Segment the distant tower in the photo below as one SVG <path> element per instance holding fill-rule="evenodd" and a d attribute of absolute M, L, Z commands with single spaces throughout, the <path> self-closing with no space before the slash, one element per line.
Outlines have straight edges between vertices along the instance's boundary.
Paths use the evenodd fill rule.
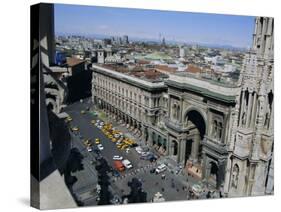
<path fill-rule="evenodd" d="M 97 52 L 97 62 L 101 64 L 104 64 L 105 60 L 104 50 L 102 49 L 98 49 Z"/>
<path fill-rule="evenodd" d="M 128 35 L 124 35 L 123 38 L 123 44 L 126 45 L 129 43 Z"/>
<path fill-rule="evenodd" d="M 180 58 L 184 58 L 186 55 L 186 48 L 183 46 L 179 46 L 179 54 Z"/>
<path fill-rule="evenodd" d="M 241 92 L 237 101 L 236 114 L 233 123 L 233 128 L 232 137 L 229 148 L 232 153 L 228 166 L 229 182 L 225 189 L 230 196 L 259 195 L 264 195 L 267 190 L 268 194 L 273 192 L 273 175 L 269 171 L 273 169 L 273 115 L 274 111 L 273 96 L 274 96 L 273 85 L 274 55 L 273 56 L 274 44 L 274 22 L 273 18 L 261 17 L 257 17 L 255 21 L 255 28 L 253 36 L 253 42 L 251 50 L 245 56 L 239 82 L 241 86 Z"/>
<path fill-rule="evenodd" d="M 166 45 L 165 41 L 165 37 L 163 37 L 162 42 L 162 46 L 165 46 Z"/>

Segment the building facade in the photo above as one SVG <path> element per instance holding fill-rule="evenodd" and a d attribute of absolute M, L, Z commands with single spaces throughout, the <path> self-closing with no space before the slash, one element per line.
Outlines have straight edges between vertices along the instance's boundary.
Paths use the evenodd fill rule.
<path fill-rule="evenodd" d="M 235 113 L 233 125 L 233 136 L 229 143 L 229 150 L 227 170 L 227 181 L 225 185 L 225 192 L 231 196 L 258 195 L 264 195 L 266 189 L 268 193 L 273 193 L 273 126 L 274 122 L 273 120 L 274 108 L 273 99 L 274 95 L 273 84 L 274 57 L 273 53 L 274 49 L 274 27 L 273 18 L 256 17 L 252 48 L 246 55 L 244 60 L 242 72 L 240 75 L 240 83 L 241 89 L 239 97 L 237 100 L 238 109 Z"/>
<path fill-rule="evenodd" d="M 154 148 L 161 154 L 171 158 L 186 168 L 187 172 L 195 176 L 202 181 L 222 191 L 225 196 L 236 196 L 261 195 L 273 193 L 273 95 L 273 72 L 274 68 L 273 47 L 273 18 L 257 17 L 255 24 L 255 31 L 253 37 L 253 45 L 251 49 L 245 56 L 241 73 L 238 81 L 233 83 L 229 82 L 216 81 L 202 77 L 177 72 L 169 74 L 169 78 L 163 78 L 152 81 L 150 76 L 146 78 L 129 71 L 119 71 L 115 68 L 101 64 L 92 66 L 93 73 L 92 94 L 93 102 L 99 107 L 104 109 L 138 133 L 144 143 Z"/>
<path fill-rule="evenodd" d="M 92 65 L 93 75 L 93 81 L 92 94 L 93 102 L 100 108 L 104 109 L 114 115 L 115 118 L 125 124 L 129 128 L 140 136 L 142 136 L 143 141 L 150 146 L 155 146 L 162 154 L 166 154 L 167 150 L 167 135 L 165 129 L 163 128 L 164 118 L 166 116 L 167 106 L 167 102 L 165 94 L 167 88 L 163 81 L 152 81 L 146 78 L 144 71 L 144 79 L 139 79 L 134 76 L 131 76 L 125 73 L 115 71 L 114 68 L 100 65 Z M 159 72 L 157 75 L 164 75 Z"/>

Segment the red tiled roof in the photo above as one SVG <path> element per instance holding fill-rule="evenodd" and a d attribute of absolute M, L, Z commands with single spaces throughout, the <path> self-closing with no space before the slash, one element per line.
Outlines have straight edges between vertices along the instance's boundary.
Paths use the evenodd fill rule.
<path fill-rule="evenodd" d="M 177 68 L 173 67 L 169 67 L 166 65 L 156 65 L 156 67 L 155 68 L 160 70 L 158 71 L 162 71 L 172 73 L 177 71 Z"/>
<path fill-rule="evenodd" d="M 186 70 L 187 72 L 194 73 L 201 73 L 201 71 L 202 71 L 200 67 L 193 65 L 188 65 L 188 68 Z"/>
<path fill-rule="evenodd" d="M 71 67 L 75 66 L 84 62 L 86 61 L 73 57 L 70 58 L 67 58 L 67 65 Z"/>

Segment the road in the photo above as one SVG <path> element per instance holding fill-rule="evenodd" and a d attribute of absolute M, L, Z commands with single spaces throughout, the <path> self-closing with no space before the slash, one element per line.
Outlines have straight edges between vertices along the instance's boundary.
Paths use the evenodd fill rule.
<path fill-rule="evenodd" d="M 91 120 L 96 119 L 89 111 L 84 114 L 81 114 L 81 110 L 86 110 L 86 108 L 92 106 L 85 101 L 83 103 L 77 102 L 66 107 L 64 111 L 68 113 L 73 119 L 69 124 L 69 127 L 77 126 L 79 129 L 79 133 L 84 137 L 81 140 L 78 135 L 73 135 L 72 142 L 73 147 L 76 147 L 84 157 L 83 162 L 84 170 L 73 174 L 79 179 L 73 186 L 73 191 L 85 205 L 96 205 L 95 197 L 98 194 L 92 193 L 97 183 L 97 174 L 95 168 L 91 163 L 96 153 L 92 152 L 88 152 L 83 143 L 83 139 L 91 139 L 94 144 L 95 138 L 100 138 L 102 144 L 105 148 L 101 152 L 102 155 L 106 160 L 109 165 L 113 167 L 113 156 L 118 155 L 123 156 L 123 158 L 131 161 L 133 168 L 125 171 L 121 173 L 121 177 L 116 178 L 111 176 L 111 189 L 113 194 L 117 194 L 120 198 L 123 194 L 128 194 L 130 190 L 127 183 L 133 178 L 139 179 L 143 185 L 143 189 L 147 194 L 147 201 L 151 201 L 155 193 L 161 192 L 166 201 L 185 200 L 187 199 L 186 182 L 185 183 L 175 174 L 165 171 L 166 180 L 162 180 L 160 175 L 150 173 L 151 169 L 156 167 L 157 163 L 150 163 L 149 161 L 141 160 L 135 149 L 130 149 L 129 153 L 123 150 L 119 150 L 113 142 L 104 135 L 102 131 L 92 124 L 91 125 Z"/>

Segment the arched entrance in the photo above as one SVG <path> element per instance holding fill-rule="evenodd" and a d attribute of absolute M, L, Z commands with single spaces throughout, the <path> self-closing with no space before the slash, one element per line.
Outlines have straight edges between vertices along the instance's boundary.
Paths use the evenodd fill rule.
<path fill-rule="evenodd" d="M 210 169 L 210 173 L 208 178 L 208 182 L 212 184 L 217 188 L 218 188 L 218 173 L 219 169 L 216 163 L 212 161 L 211 161 L 209 165 Z"/>
<path fill-rule="evenodd" d="M 174 140 L 172 142 L 172 154 L 173 156 L 177 156 L 178 154 L 178 142 Z"/>
<path fill-rule="evenodd" d="M 184 152 L 185 150 L 184 157 L 184 163 L 186 164 L 187 161 L 193 161 L 191 162 L 196 163 L 200 164 L 202 159 L 201 154 L 201 141 L 204 137 L 206 131 L 206 127 L 205 120 L 201 114 L 201 113 L 196 110 L 191 110 L 186 113 L 184 121 L 185 126 L 187 129 L 187 136 Z"/>

